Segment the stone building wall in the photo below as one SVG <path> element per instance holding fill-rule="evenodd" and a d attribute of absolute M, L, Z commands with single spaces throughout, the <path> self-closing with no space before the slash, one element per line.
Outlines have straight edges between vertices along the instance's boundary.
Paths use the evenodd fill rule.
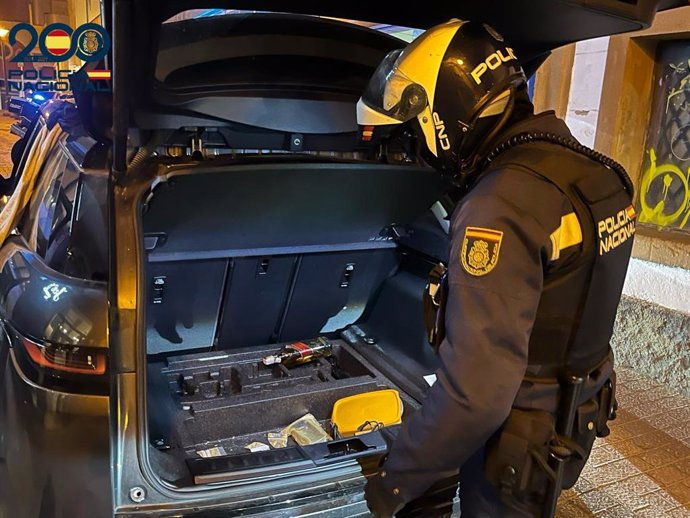
<path fill-rule="evenodd" d="M 613 336 L 612 346 L 615 352 L 617 364 L 631 368 L 640 373 L 650 376 L 673 390 L 681 391 L 690 397 L 690 314 L 672 310 L 657 304 L 624 295 L 621 302 Z"/>
<path fill-rule="evenodd" d="M 690 307 L 690 271 L 640 260 L 632 259 L 616 321 L 612 343 L 617 363 L 649 376 L 672 389 L 680 391 L 690 396 L 690 313 L 686 308 Z"/>

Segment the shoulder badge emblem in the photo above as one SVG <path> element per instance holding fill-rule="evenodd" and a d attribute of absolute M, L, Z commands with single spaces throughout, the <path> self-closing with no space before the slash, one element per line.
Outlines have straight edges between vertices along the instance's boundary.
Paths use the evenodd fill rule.
<path fill-rule="evenodd" d="M 461 263 L 466 272 L 474 276 L 482 276 L 491 272 L 498 262 L 503 232 L 491 229 L 476 227 L 466 227 L 461 253 L 460 255 Z"/>

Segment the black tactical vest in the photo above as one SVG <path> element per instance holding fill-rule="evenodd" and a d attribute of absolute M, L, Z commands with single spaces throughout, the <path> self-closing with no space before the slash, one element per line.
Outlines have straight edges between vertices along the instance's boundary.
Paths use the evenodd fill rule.
<path fill-rule="evenodd" d="M 581 227 L 583 240 L 580 253 L 545 273 L 543 289 L 529 344 L 528 375 L 540 377 L 555 377 L 565 373 L 585 374 L 604 361 L 610 352 L 609 344 L 631 253 L 635 228 L 635 214 L 632 205 L 632 194 L 626 188 L 626 179 L 588 156 L 549 142 L 532 142 L 511 148 L 498 156 L 492 163 L 492 167 L 515 167 L 532 172 L 554 184 L 571 202 Z"/>

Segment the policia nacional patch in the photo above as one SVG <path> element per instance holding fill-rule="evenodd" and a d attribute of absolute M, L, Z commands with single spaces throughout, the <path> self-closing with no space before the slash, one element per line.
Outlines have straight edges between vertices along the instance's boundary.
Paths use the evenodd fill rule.
<path fill-rule="evenodd" d="M 474 276 L 482 276 L 491 272 L 498 262 L 499 258 L 500 248 L 503 236 L 503 232 L 491 229 L 476 227 L 466 227 L 461 254 L 460 255 L 461 263 L 466 272 Z"/>

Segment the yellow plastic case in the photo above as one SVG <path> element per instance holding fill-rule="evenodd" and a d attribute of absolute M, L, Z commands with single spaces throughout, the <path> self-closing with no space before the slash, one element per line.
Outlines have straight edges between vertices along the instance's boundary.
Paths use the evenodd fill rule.
<path fill-rule="evenodd" d="M 380 427 L 400 424 L 403 411 L 403 403 L 397 390 L 390 389 L 376 391 L 359 394 L 340 399 L 334 405 L 331 419 L 334 430 L 341 436 L 345 437 L 369 432 Z"/>

